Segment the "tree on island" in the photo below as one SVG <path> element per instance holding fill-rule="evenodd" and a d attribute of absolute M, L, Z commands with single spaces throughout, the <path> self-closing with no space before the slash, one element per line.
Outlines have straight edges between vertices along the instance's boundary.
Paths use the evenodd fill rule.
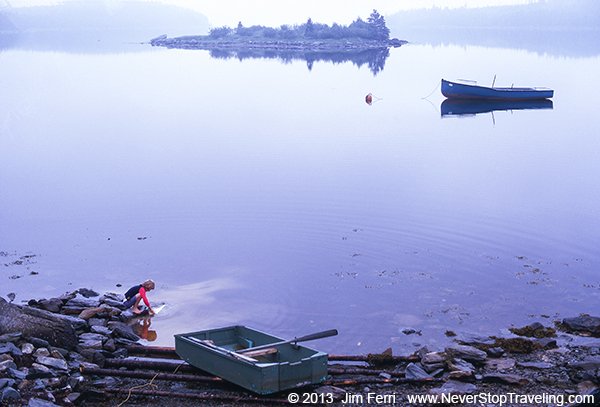
<path fill-rule="evenodd" d="M 288 25 L 282 25 L 278 28 L 267 27 L 256 25 L 249 27 L 244 27 L 240 21 L 236 29 L 232 29 L 226 26 L 211 29 L 208 36 L 215 39 L 231 37 L 251 37 L 257 39 L 261 38 L 287 40 L 305 40 L 320 39 L 318 40 L 356 38 L 356 39 L 385 41 L 389 39 L 390 30 L 387 28 L 384 17 L 374 10 L 365 22 L 359 17 L 348 26 L 345 26 L 334 23 L 330 26 L 326 24 L 314 23 L 310 17 L 306 23 L 292 26 Z"/>
<path fill-rule="evenodd" d="M 384 17 L 381 15 L 374 9 L 367 21 L 369 25 L 369 27 L 372 31 L 375 38 L 381 40 L 388 40 L 389 38 L 390 30 L 387 28 Z"/>

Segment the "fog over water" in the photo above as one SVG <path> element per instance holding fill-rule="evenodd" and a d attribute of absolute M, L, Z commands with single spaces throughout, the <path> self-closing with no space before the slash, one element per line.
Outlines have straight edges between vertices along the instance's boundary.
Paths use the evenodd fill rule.
<path fill-rule="evenodd" d="M 594 312 L 600 293 L 598 243 L 600 226 L 599 119 L 595 109 L 592 79 L 600 66 L 598 54 L 583 46 L 580 53 L 563 54 L 562 44 L 544 44 L 546 50 L 523 49 L 520 44 L 484 45 L 421 41 L 390 50 L 377 73 L 365 62 L 266 58 L 215 58 L 207 51 L 157 49 L 125 32 L 107 47 L 90 33 L 88 44 L 17 37 L 0 45 L 0 231 L 1 294 L 17 293 L 16 302 L 55 296 L 81 287 L 120 292 L 149 277 L 158 282 L 149 299 L 168 306 L 151 322 L 158 335 L 155 344 L 172 345 L 174 333 L 242 323 L 286 338 L 335 327 L 341 335 L 318 342 L 320 350 L 364 354 L 392 346 L 400 354 L 427 343 L 434 348 L 446 342 L 445 330 L 494 334 L 507 326 Z M 528 108 L 481 106 L 467 113 L 444 114 L 439 79 L 468 78 L 489 86 L 496 75 L 496 85 L 547 86 L 556 90 L 552 104 Z M 422 336 L 404 335 L 404 328 L 420 329 Z M 371 106 L 364 102 L 367 92 L 376 96 Z"/>

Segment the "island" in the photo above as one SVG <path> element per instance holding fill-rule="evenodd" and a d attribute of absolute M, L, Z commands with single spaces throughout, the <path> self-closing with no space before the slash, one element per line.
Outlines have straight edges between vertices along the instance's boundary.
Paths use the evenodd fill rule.
<path fill-rule="evenodd" d="M 246 28 L 240 21 L 235 29 L 225 26 L 211 29 L 208 35 L 185 36 L 170 38 L 165 34 L 150 40 L 151 46 L 161 46 L 170 48 L 208 50 L 214 58 L 277 58 L 287 61 L 294 59 L 306 60 L 310 70 L 314 61 L 321 60 L 336 62 L 352 61 L 359 66 L 366 63 L 374 74 L 383 69 L 383 65 L 389 53 L 389 48 L 402 46 L 408 42 L 390 37 L 390 31 L 383 16 L 374 9 L 365 22 L 360 17 L 347 26 L 335 23 L 331 25 L 316 23 L 309 18 L 305 23 L 298 25 L 283 25 L 278 28 L 255 25 Z"/>

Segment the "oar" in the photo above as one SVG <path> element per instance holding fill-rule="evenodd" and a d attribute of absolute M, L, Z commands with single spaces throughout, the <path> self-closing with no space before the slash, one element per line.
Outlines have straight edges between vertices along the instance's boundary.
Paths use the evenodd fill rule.
<path fill-rule="evenodd" d="M 236 351 L 236 353 L 241 354 L 248 352 L 286 344 L 309 341 L 318 339 L 337 335 L 338 331 L 336 329 L 328 330 L 288 340 L 277 342 L 244 349 Z"/>

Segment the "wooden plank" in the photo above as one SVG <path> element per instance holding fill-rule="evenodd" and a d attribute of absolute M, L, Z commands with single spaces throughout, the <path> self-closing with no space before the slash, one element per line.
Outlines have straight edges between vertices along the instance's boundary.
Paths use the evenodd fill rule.
<path fill-rule="evenodd" d="M 220 352 L 224 352 L 224 353 L 237 359 L 252 363 L 258 362 L 253 358 L 225 349 L 218 346 L 214 344 L 212 340 L 201 340 L 197 338 L 189 336 L 184 338 L 187 339 L 198 344 L 202 345 Z"/>
<path fill-rule="evenodd" d="M 243 353 L 244 356 L 254 358 L 261 356 L 278 353 L 278 349 L 272 347 L 270 348 L 262 349 L 251 351 L 250 351 Z"/>

